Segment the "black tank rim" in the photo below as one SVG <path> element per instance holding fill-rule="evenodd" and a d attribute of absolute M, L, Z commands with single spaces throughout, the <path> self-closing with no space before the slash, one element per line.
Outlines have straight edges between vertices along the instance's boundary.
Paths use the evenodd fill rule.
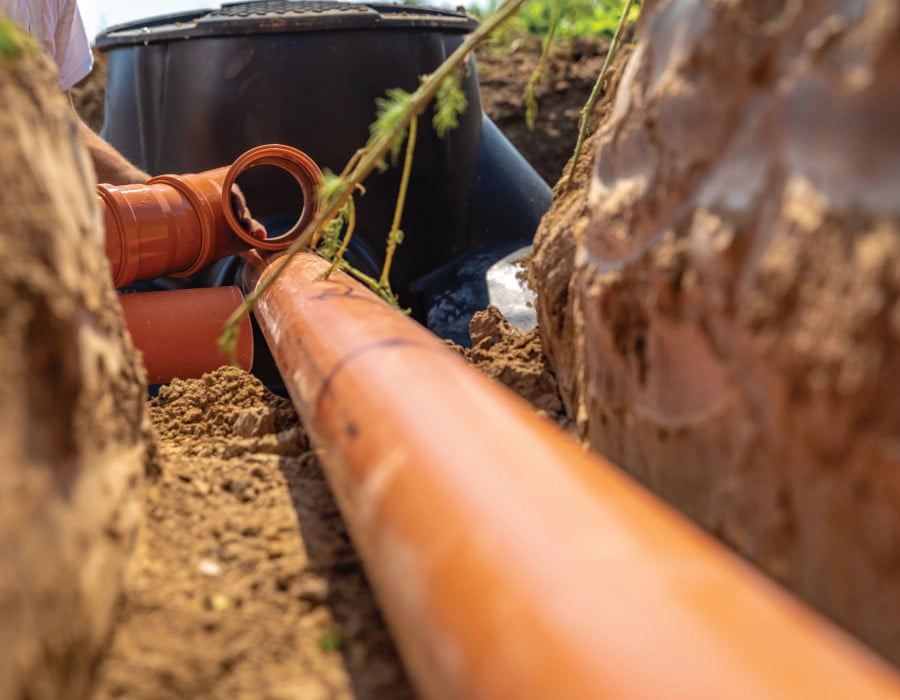
<path fill-rule="evenodd" d="M 156 16 L 111 27 L 96 38 L 96 47 L 102 51 L 121 46 L 131 46 L 196 38 L 343 30 L 400 29 L 462 34 L 471 32 L 478 24 L 477 19 L 464 12 L 420 6 L 385 3 L 359 3 L 330 0 L 256 0 L 252 2 L 226 3 L 218 9 L 203 9 Z"/>

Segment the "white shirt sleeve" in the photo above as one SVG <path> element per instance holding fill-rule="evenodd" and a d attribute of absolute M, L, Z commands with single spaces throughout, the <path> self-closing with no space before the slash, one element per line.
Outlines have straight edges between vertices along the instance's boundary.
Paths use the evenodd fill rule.
<path fill-rule="evenodd" d="M 67 91 L 90 73 L 93 63 L 93 57 L 88 39 L 77 4 L 77 0 L 58 0 L 58 12 L 54 35 L 54 46 L 53 57 L 59 69 L 61 89 Z"/>
<path fill-rule="evenodd" d="M 93 63 L 93 56 L 76 0 L 0 0 L 0 9 L 41 43 L 58 68 L 61 88 L 66 91 L 89 74 Z"/>

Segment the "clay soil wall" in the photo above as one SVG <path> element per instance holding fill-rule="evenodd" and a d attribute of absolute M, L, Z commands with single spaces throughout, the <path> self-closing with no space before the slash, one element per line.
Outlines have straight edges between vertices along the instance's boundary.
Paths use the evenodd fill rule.
<path fill-rule="evenodd" d="M 579 164 L 591 183 L 573 191 L 558 188 L 556 203 L 538 231 L 532 278 L 541 289 L 540 326 L 567 406 L 584 440 L 893 661 L 900 662 L 900 449 L 900 352 L 900 160 L 900 9 L 892 0 L 791 2 L 670 0 L 648 6 L 609 116 L 593 141 L 594 161 Z"/>

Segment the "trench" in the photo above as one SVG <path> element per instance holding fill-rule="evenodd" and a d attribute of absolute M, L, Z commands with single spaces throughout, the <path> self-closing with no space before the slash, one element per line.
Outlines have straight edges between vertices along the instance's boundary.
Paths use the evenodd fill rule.
<path fill-rule="evenodd" d="M 195 380 L 176 380 L 149 402 L 157 443 L 156 465 L 145 489 L 146 519 L 126 575 L 125 590 L 108 650 L 98 667 L 92 698 L 135 697 L 409 698 L 416 695 L 392 641 L 313 448 L 288 400 L 269 391 L 254 374 L 225 368 Z M 513 54 L 490 52 L 480 58 L 484 108 L 546 180 L 552 180 L 565 164 L 576 131 L 571 115 L 583 102 L 603 61 L 603 45 L 584 41 L 555 55 L 541 94 L 542 106 L 535 131 L 526 130 L 520 104 L 529 71 L 540 49 L 536 42 Z M 475 332 L 473 349 L 456 349 L 488 375 L 512 385 L 542 413 L 569 427 L 536 332 L 521 334 L 496 315 L 486 314 Z M 106 54 L 96 53 L 98 64 L 91 76 L 73 91 L 78 112 L 98 131 L 102 126 Z M 555 149 L 541 135 L 554 134 Z"/>
<path fill-rule="evenodd" d="M 552 634 L 536 647 L 563 657 L 550 675 L 541 676 L 542 664 L 528 665 L 517 679 L 511 671 L 516 660 L 506 656 L 507 646 L 472 643 L 481 653 L 477 662 L 467 658 L 461 678 L 439 652 L 458 638 L 432 639 L 449 615 L 467 619 L 466 609 L 430 611 L 422 633 L 406 606 L 418 601 L 415 587 L 406 599 L 392 599 L 395 581 L 380 579 L 373 594 L 340 514 L 354 498 L 352 488 L 329 471 L 343 508 L 338 508 L 317 457 L 339 438 L 311 443 L 286 400 L 267 392 L 256 379 L 237 370 L 221 370 L 198 381 L 171 383 L 153 400 L 152 410 L 159 439 L 159 471 L 148 486 L 148 520 L 129 571 L 125 599 L 109 652 L 99 669 L 96 697 L 184 696 L 251 697 L 414 697 L 415 692 L 394 645 L 399 643 L 423 695 L 469 696 L 486 687 L 504 696 L 521 680 L 581 686 L 584 657 L 613 660 L 596 670 L 611 692 L 640 695 L 654 689 L 660 693 L 672 678 L 693 678 L 701 689 L 716 686 L 701 670 L 714 666 L 728 682 L 741 679 L 745 690 L 798 692 L 832 687 L 865 689 L 868 697 L 891 691 L 879 667 L 853 645 L 732 559 L 711 565 L 711 579 L 693 589 L 690 581 L 674 581 L 680 595 L 699 596 L 704 586 L 734 585 L 732 603 L 743 613 L 700 604 L 685 618 L 680 607 L 672 618 L 696 631 L 697 653 L 686 655 L 697 668 L 677 669 L 661 662 L 656 680 L 636 680 L 636 667 L 614 669 L 616 658 L 626 663 L 637 653 L 626 622 L 600 616 L 615 632 L 613 646 L 573 620 L 570 629 L 572 640 L 597 641 L 597 648 L 549 644 Z M 766 652 L 750 618 L 770 619 L 775 627 L 807 651 L 810 674 L 797 673 L 797 659 Z M 664 624 L 671 609 L 652 604 L 659 591 L 652 586 L 636 586 L 644 598 L 631 604 L 649 606 L 648 623 L 662 628 L 661 640 L 679 640 L 683 628 Z M 368 550 L 368 571 L 383 572 L 376 555 L 395 555 L 356 522 L 355 540 Z M 530 571 L 538 581 L 550 580 L 539 561 L 559 562 L 538 534 Z M 352 443 L 372 427 L 347 420 L 341 438 Z M 672 539 L 697 554 L 705 577 L 706 545 L 682 544 L 678 535 Z M 493 627 L 486 623 L 479 631 L 517 630 L 518 616 Z M 763 666 L 748 673 L 741 663 L 751 648 Z M 494 341 L 507 359 L 518 339 Z M 566 580 L 557 591 L 572 592 L 575 601 L 582 589 Z M 378 610 L 387 607 L 393 620 L 390 634 Z M 632 582 L 626 568 L 608 580 Z M 733 658 L 711 642 L 739 649 Z M 567 422 L 558 400 L 551 413 Z M 597 611 L 595 598 L 585 598 L 585 609 Z M 658 549 L 656 566 L 666 568 L 666 558 Z M 548 610 L 571 609 L 546 602 Z M 503 379 L 503 369 L 487 371 Z M 545 620 L 538 614 L 535 631 Z M 812 669 L 829 669 L 817 677 Z M 493 492 L 502 503 L 502 488 Z"/>

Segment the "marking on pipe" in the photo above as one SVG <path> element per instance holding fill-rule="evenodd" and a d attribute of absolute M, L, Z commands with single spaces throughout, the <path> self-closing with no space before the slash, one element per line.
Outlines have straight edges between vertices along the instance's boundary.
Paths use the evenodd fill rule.
<path fill-rule="evenodd" d="M 330 390 L 331 385 L 336 379 L 338 374 L 353 361 L 370 352 L 390 348 L 418 348 L 428 350 L 435 350 L 434 346 L 430 343 L 411 341 L 399 338 L 391 338 L 386 340 L 380 340 L 356 348 L 341 358 L 332 368 L 328 374 L 322 377 L 322 383 L 315 402 L 317 411 L 321 409 L 321 401 L 325 399 Z"/>

